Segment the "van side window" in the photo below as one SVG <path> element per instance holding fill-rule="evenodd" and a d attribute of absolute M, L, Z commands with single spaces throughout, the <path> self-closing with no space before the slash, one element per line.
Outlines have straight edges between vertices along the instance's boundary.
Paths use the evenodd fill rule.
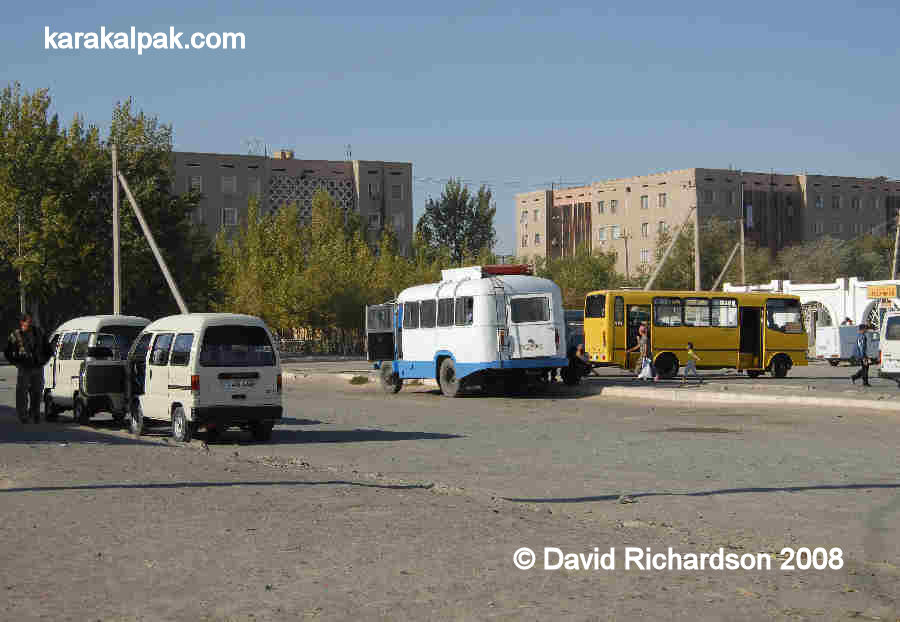
<path fill-rule="evenodd" d="M 139 338 L 135 344 L 133 349 L 129 356 L 130 360 L 140 362 L 145 361 L 152 334 L 148 333 L 144 333 Z"/>
<path fill-rule="evenodd" d="M 69 332 L 64 335 L 62 341 L 59 355 L 59 359 L 64 360 L 71 360 L 75 344 L 77 334 L 73 332 Z"/>
<path fill-rule="evenodd" d="M 73 353 L 72 358 L 76 360 L 81 360 L 85 358 L 87 351 L 90 339 L 93 333 L 89 332 L 82 332 L 78 334 Z"/>
<path fill-rule="evenodd" d="M 453 326 L 454 301 L 451 297 L 446 299 L 440 299 L 438 302 L 438 307 L 437 326 L 442 327 Z"/>
<path fill-rule="evenodd" d="M 408 302 L 404 304 L 403 313 L 403 329 L 415 329 L 419 327 L 419 302 Z"/>
<path fill-rule="evenodd" d="M 193 334 L 178 334 L 174 341 L 171 356 L 170 365 L 177 366 L 187 366 L 189 362 L 194 336 Z"/>
<path fill-rule="evenodd" d="M 51 356 L 55 356 L 57 353 L 57 348 L 59 344 L 61 335 L 56 333 L 52 338 L 50 342 L 50 346 Z"/>
<path fill-rule="evenodd" d="M 164 366 L 168 364 L 169 352 L 174 337 L 174 333 L 163 333 L 156 336 L 153 346 L 150 360 L 150 364 L 156 366 Z"/>
<path fill-rule="evenodd" d="M 470 296 L 467 297 L 457 297 L 455 303 L 455 322 L 456 326 L 473 325 L 474 298 Z"/>
<path fill-rule="evenodd" d="M 425 300 L 420 302 L 420 324 L 421 328 L 434 328 L 436 319 L 436 300 Z"/>

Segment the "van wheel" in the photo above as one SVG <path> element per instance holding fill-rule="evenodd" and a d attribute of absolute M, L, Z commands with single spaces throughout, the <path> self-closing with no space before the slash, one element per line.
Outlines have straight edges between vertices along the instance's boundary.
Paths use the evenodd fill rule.
<path fill-rule="evenodd" d="M 171 430 L 173 439 L 177 442 L 190 442 L 192 434 L 192 428 L 190 424 L 186 419 L 183 407 L 179 406 L 173 410 L 172 417 L 172 426 Z"/>
<path fill-rule="evenodd" d="M 444 396 L 451 397 L 457 397 L 461 389 L 461 382 L 456 373 L 455 365 L 452 359 L 446 357 L 441 364 L 439 374 L 439 386 Z"/>
<path fill-rule="evenodd" d="M 829 361 L 828 361 L 831 366 L 836 367 L 838 366 L 840 361 L 839 360 L 835 360 L 829 359 Z"/>
<path fill-rule="evenodd" d="M 657 372 L 662 379 L 670 379 L 676 377 L 679 367 L 678 359 L 672 353 L 664 353 L 657 358 L 655 365 Z"/>
<path fill-rule="evenodd" d="M 399 392 L 402 386 L 402 381 L 399 377 L 398 374 L 393 371 L 392 363 L 386 362 L 381 364 L 380 373 L 380 381 L 382 389 L 386 393 L 395 393 Z"/>
<path fill-rule="evenodd" d="M 89 423 L 91 416 L 90 410 L 84 400 L 75 396 L 73 408 L 73 421 L 81 424 L 85 424 Z"/>
<path fill-rule="evenodd" d="M 257 422 L 250 425 L 250 429 L 253 439 L 258 442 L 267 442 L 271 440 L 273 431 L 274 423 Z"/>
<path fill-rule="evenodd" d="M 44 416 L 47 421 L 57 421 L 59 412 L 53 400 L 52 395 L 48 390 L 44 396 Z"/>
<path fill-rule="evenodd" d="M 785 378 L 790 368 L 790 363 L 788 358 L 783 355 L 777 355 L 771 365 L 772 375 L 776 378 Z"/>
<path fill-rule="evenodd" d="M 140 403 L 138 398 L 133 398 L 129 411 L 129 428 L 131 433 L 136 436 L 139 436 L 143 434 L 145 428 L 144 419 Z"/>
<path fill-rule="evenodd" d="M 126 416 L 126 414 L 122 412 L 117 412 L 119 413 L 113 413 L 112 416 L 114 422 L 120 425 L 122 424 Z"/>

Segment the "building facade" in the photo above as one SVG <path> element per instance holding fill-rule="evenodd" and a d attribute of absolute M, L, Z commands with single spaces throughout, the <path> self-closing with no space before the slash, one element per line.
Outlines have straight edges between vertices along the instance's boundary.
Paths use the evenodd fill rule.
<path fill-rule="evenodd" d="M 310 218 L 313 197 L 319 189 L 324 189 L 339 208 L 357 213 L 370 243 L 377 241 L 388 224 L 396 234 L 401 251 L 408 249 L 413 238 L 412 163 L 352 160 L 348 161 L 308 160 L 294 159 L 292 151 L 284 150 L 268 156 L 181 152 L 174 152 L 175 191 L 180 193 L 194 189 L 202 192 L 202 198 L 191 219 L 196 226 L 204 226 L 211 235 L 239 226 L 246 218 L 250 198 L 256 197 L 263 214 L 295 202 L 304 218 Z"/>
<path fill-rule="evenodd" d="M 524 258 L 571 256 L 581 244 L 592 250 L 614 251 L 617 256 L 616 270 L 632 276 L 639 268 L 654 263 L 658 233 L 676 230 L 690 214 L 693 206 L 701 227 L 704 221 L 714 217 L 737 224 L 743 216 L 746 238 L 775 252 L 789 245 L 816 239 L 825 235 L 847 239 L 866 233 L 887 234 L 892 230 L 900 204 L 900 182 L 885 179 L 781 174 L 694 168 L 598 182 L 583 186 L 516 194 L 517 255 Z"/>

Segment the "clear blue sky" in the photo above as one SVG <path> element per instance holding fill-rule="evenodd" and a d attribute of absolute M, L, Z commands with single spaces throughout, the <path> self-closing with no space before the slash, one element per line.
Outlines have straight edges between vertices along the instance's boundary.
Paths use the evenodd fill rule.
<path fill-rule="evenodd" d="M 131 95 L 142 109 L 175 126 L 176 149 L 241 153 L 248 137 L 259 137 L 272 147 L 293 147 L 301 158 L 343 159 L 348 142 L 355 158 L 412 161 L 416 178 L 440 179 L 452 176 L 491 183 L 498 205 L 499 252 L 514 250 L 513 194 L 557 181 L 575 183 L 694 166 L 900 177 L 900 84 L 898 80 L 898 8 L 895 2 L 749 2 L 610 2 L 601 7 L 559 8 L 552 3 L 426 2 L 232 2 L 44 0 L 6 3 L 0 28 L 0 80 L 20 80 L 26 88 L 49 87 L 63 120 L 81 112 L 90 121 L 105 127 L 115 102 Z M 46 51 L 43 42 L 44 25 L 56 31 L 99 31 L 101 25 L 115 29 L 204 31 L 244 31 L 245 51 L 146 51 Z M 440 194 L 440 183 L 422 180 L 414 188 L 415 213 L 420 214 L 427 196 Z"/>

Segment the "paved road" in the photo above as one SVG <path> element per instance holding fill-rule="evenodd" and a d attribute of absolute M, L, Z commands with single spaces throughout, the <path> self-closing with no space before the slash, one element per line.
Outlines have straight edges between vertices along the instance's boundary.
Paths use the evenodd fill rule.
<path fill-rule="evenodd" d="M 98 618 L 135 619 L 286 619 L 304 616 L 328 619 L 609 619 L 897 619 L 900 577 L 900 475 L 897 457 L 900 416 L 863 411 L 691 410 L 619 402 L 562 391 L 539 397 L 445 399 L 428 387 L 408 387 L 394 397 L 335 378 L 287 384 L 285 398 L 288 416 L 270 444 L 253 444 L 236 432 L 204 450 L 201 438 L 186 447 L 165 442 L 159 429 L 138 443 L 106 424 L 18 426 L 9 408 L 0 408 L 3 455 L 0 465 L 0 578 L 8 593 L 7 618 L 47 616 L 79 619 L 98 606 Z M 783 547 L 842 547 L 845 564 L 841 570 L 662 572 L 518 571 L 511 564 L 513 550 L 554 546 L 577 552 L 634 546 L 695 552 L 779 553 Z M 10 374 L 0 373 L 0 404 L 11 405 Z"/>

